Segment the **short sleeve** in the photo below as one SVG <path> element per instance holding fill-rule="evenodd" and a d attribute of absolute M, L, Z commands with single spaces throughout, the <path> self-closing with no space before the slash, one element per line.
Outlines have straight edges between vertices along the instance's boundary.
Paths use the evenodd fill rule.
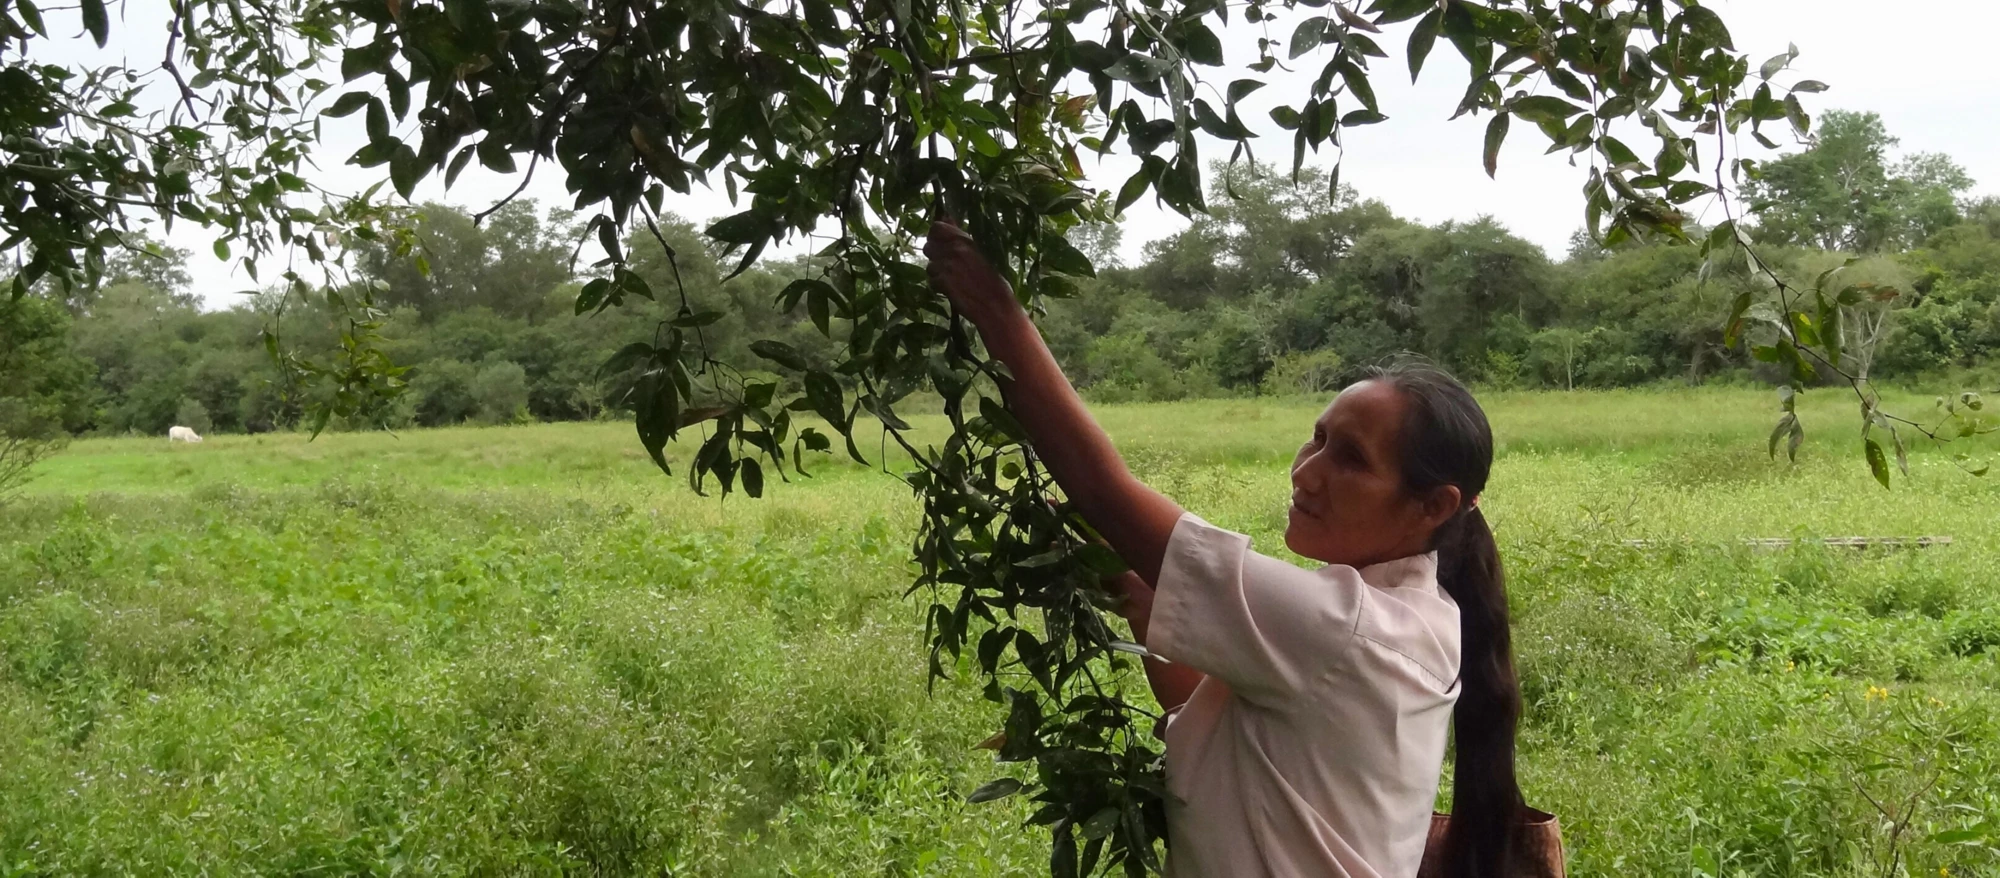
<path fill-rule="evenodd" d="M 1299 692 L 1327 674 L 1350 649 L 1367 587 L 1352 568 L 1335 566 L 1316 573 L 1251 551 L 1249 537 L 1213 526 L 1192 514 L 1183 514 L 1171 535 L 1160 573 L 1147 636 L 1149 651 L 1219 679 L 1250 701 L 1282 699 Z"/>

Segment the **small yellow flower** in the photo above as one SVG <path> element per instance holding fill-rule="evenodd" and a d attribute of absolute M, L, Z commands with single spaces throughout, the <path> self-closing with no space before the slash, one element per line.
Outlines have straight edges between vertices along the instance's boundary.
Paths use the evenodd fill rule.
<path fill-rule="evenodd" d="M 1795 671 L 1796 667 L 1795 661 L 1787 661 L 1786 672 L 1789 673 Z"/>
<path fill-rule="evenodd" d="M 1865 700 L 1870 701 L 1874 701 L 1878 700 L 1885 701 L 1890 697 L 1890 690 L 1880 687 L 1870 685 L 1865 694 Z"/>
<path fill-rule="evenodd" d="M 1950 874 L 1948 867 L 1940 866 L 1938 871 L 1941 878 L 1947 878 Z"/>

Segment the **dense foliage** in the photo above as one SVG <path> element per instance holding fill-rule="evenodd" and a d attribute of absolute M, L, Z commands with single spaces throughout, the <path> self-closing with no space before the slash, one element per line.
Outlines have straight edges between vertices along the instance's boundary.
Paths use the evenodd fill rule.
<path fill-rule="evenodd" d="M 0 375 L 7 379 L 0 383 L 0 502 L 26 481 L 35 463 L 60 448 L 71 429 L 82 424 L 89 395 L 89 366 L 71 353 L 67 342 L 68 318 L 58 305 L 36 297 L 0 302 Z"/>
<path fill-rule="evenodd" d="M 1324 392 L 1350 367 L 1409 349 L 1421 352 L 1492 388 L 1598 388 L 1717 380 L 1781 382 L 1781 371 L 1723 343 L 1722 314 L 1732 296 L 1758 283 L 1740 262 L 1703 274 L 1699 247 L 1668 241 L 1603 248 L 1582 237 L 1558 260 L 1488 218 L 1425 226 L 1345 187 L 1335 202 L 1320 197 L 1323 172 L 1306 168 L 1302 184 L 1238 167 L 1216 184 L 1213 211 L 1179 233 L 1147 245 L 1135 265 L 1118 264 L 1118 225 L 1085 225 L 1071 234 L 1104 267 L 1076 298 L 1052 302 L 1041 327 L 1066 370 L 1093 399 L 1109 401 Z M 428 274 L 382 247 L 364 249 L 359 272 L 390 312 L 380 342 L 394 361 L 409 367 L 410 392 L 340 423 L 350 428 L 592 419 L 630 410 L 631 376 L 601 369 L 610 354 L 665 314 L 632 307 L 572 317 L 575 292 L 588 278 L 571 272 L 568 244 L 576 223 L 569 214 L 515 201 L 479 225 L 452 206 L 424 205 L 415 229 Z M 312 401 L 312 386 L 289 387 L 262 347 L 276 293 L 203 311 L 183 265 L 189 255 L 162 248 L 162 256 L 115 259 L 101 289 L 74 298 L 70 350 L 95 367 L 96 382 L 76 381 L 65 426 L 79 432 L 161 434 L 170 423 L 231 432 L 295 427 Z M 1928 203 L 1941 217 L 1906 249 L 1868 251 L 1846 274 L 1895 296 L 1854 306 L 1852 326 L 1878 332 L 1846 347 L 1862 373 L 1905 385 L 1989 366 L 2000 352 L 2000 203 L 1964 200 L 1963 186 L 1940 190 L 1910 186 L 1908 199 L 1872 209 L 1906 215 Z M 762 265 L 730 279 L 691 225 L 669 220 L 659 228 L 678 254 L 679 278 L 694 308 L 722 315 L 703 329 L 714 358 L 742 373 L 797 388 L 752 351 L 751 342 L 775 338 L 814 358 L 834 350 L 805 314 L 786 314 L 773 299 L 792 279 L 813 273 L 812 259 Z M 1764 250 L 1790 274 L 1814 275 L 1853 256 L 1782 238 Z M 293 311 L 289 337 L 319 359 L 333 356 L 339 339 L 324 311 Z M 634 272 L 656 286 L 676 282 L 657 242 L 648 234 L 629 240 Z M 1772 164 L 1816 160 L 1817 147 Z M 1875 173 L 1897 179 L 1879 150 Z M 1851 120 L 1880 131 L 1870 114 Z M 1795 197 L 1768 183 L 1774 199 Z"/>

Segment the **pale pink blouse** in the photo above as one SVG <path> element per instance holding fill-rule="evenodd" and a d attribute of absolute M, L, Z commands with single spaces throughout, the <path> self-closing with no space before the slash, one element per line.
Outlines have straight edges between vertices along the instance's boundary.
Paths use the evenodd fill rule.
<path fill-rule="evenodd" d="M 1435 554 L 1417 555 L 1357 570 L 1340 564 L 1310 571 L 1251 551 L 1249 538 L 1185 514 L 1172 534 L 1159 579 L 1147 645 L 1154 654 L 1208 674 L 1165 731 L 1171 876 L 1333 876 L 1411 878 L 1418 871 L 1437 791 L 1460 663 L 1459 612 L 1437 584 Z"/>

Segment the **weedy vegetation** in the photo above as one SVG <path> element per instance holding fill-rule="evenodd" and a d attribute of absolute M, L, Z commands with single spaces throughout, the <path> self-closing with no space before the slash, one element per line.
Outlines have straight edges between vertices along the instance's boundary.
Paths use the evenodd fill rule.
<path fill-rule="evenodd" d="M 908 486 L 824 455 L 813 476 L 754 500 L 702 498 L 660 475 L 622 425 L 570 425 L 219 438 L 194 448 L 136 439 L 76 441 L 0 520 L 0 872 L 668 873 L 678 875 L 1019 875 L 1048 869 L 1049 836 L 1021 825 L 1034 806 L 1020 797 L 970 804 L 965 796 L 998 776 L 1028 776 L 977 747 L 993 723 L 969 654 L 929 693 L 920 601 L 910 597 Z M 1795 466 L 1764 455 L 1765 418 L 1748 391 L 1487 394 L 1503 447 L 1488 501 L 1510 571 L 1527 711 L 1521 757 L 1531 801 L 1562 816 L 1575 874 L 1850 876 L 1988 874 L 2000 861 L 2000 591 L 1993 578 L 2000 485 L 1965 475 L 1947 453 L 1914 452 L 1909 482 L 1885 492 L 1839 441 L 1808 443 Z M 1286 462 L 1318 399 L 1104 406 L 1101 417 L 1144 475 L 1199 512 L 1279 552 Z M 1749 549 L 1745 537 L 1949 534 L 1952 544 L 1919 550 Z M 1801 401 L 1805 421 L 1846 423 L 1836 398 Z"/>

